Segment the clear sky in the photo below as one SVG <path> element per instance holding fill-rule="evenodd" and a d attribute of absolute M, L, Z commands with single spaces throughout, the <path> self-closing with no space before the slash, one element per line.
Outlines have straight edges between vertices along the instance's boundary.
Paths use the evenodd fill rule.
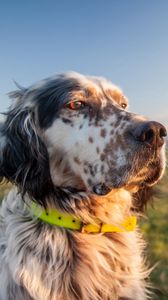
<path fill-rule="evenodd" d="M 38 80 L 63 71 L 72 70 L 87 74 L 105 76 L 123 88 L 130 101 L 130 110 L 164 122 L 168 125 L 168 0 L 162 0 L 58 0 L 31 0 L 27 1 L 19 0 L 0 1 L 0 111 L 6 110 L 10 103 L 5 93 L 15 89 L 13 78 L 22 85 L 27 86 Z"/>

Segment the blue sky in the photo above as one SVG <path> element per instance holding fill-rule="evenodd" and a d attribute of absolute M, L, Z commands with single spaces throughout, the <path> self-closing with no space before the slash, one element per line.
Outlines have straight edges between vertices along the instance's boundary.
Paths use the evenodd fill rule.
<path fill-rule="evenodd" d="M 11 1 L 1 1 L 0 9 L 0 111 L 6 110 L 10 103 L 5 93 L 15 89 L 13 78 L 22 85 L 27 86 L 38 80 L 62 71 L 73 70 L 86 74 L 105 76 L 123 88 L 130 101 L 130 110 L 164 122 L 168 126 L 168 0 L 87 0 L 83 1 L 77 0 L 48 0 Z"/>

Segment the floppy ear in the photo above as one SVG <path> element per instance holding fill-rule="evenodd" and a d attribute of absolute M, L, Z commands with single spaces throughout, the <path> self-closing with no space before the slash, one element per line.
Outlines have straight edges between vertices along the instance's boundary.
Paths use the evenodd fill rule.
<path fill-rule="evenodd" d="M 7 116 L 6 120 L 2 125 L 0 129 L 1 153 L 0 158 L 0 176 L 2 181 L 3 176 L 9 181 L 19 186 L 20 189 L 23 195 L 27 193 L 33 198 L 43 205 L 45 206 L 45 199 L 53 187 L 49 169 L 49 161 L 47 149 L 37 133 L 34 119 L 34 115 L 30 108 L 24 108 L 24 109 L 19 106 L 15 108 L 10 110 Z"/>

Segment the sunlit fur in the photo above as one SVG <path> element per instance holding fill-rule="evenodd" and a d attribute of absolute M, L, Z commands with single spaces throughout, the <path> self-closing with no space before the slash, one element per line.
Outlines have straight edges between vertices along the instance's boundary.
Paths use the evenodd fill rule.
<path fill-rule="evenodd" d="M 17 186 L 12 189 L 4 200 L 0 212 L 1 216 L 0 231 L 0 300 L 123 300 L 146 300 L 149 295 L 147 280 L 149 273 L 144 263 L 144 243 L 138 228 L 132 232 L 88 234 L 57 227 L 44 223 L 33 216 L 29 208 L 32 199 L 45 208 L 50 207 L 56 207 L 78 217 L 85 223 L 110 223 L 117 226 L 130 215 L 135 214 L 139 215 L 139 209 L 143 204 L 144 199 L 140 197 L 148 186 L 142 183 L 148 180 L 148 174 L 155 174 L 159 180 L 164 170 L 164 149 L 148 149 L 133 139 L 135 129 L 146 119 L 123 110 L 122 105 L 128 101 L 119 88 L 102 78 L 94 77 L 87 77 L 74 73 L 69 73 L 44 80 L 27 89 L 22 89 L 10 94 L 14 101 L 0 129 L 0 173 L 1 179 L 5 178 Z M 81 100 L 87 103 L 83 110 L 70 110 L 67 104 L 75 100 Z"/>

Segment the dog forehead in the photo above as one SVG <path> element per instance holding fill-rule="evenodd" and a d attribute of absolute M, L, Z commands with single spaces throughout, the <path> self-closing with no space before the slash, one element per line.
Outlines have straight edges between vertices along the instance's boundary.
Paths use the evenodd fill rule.
<path fill-rule="evenodd" d="M 58 87 L 66 92 L 66 90 L 69 91 L 79 90 L 84 91 L 90 95 L 94 95 L 102 93 L 105 91 L 108 91 L 109 95 L 114 98 L 115 101 L 117 98 L 122 96 L 122 93 L 121 89 L 108 80 L 102 77 L 90 76 L 86 76 L 79 73 L 73 72 L 68 72 L 57 75 L 55 75 L 39 81 L 32 85 L 27 89 L 25 95 L 28 101 L 28 98 L 32 97 L 32 99 L 36 97 L 40 94 L 45 93 L 51 89 Z"/>
<path fill-rule="evenodd" d="M 79 73 L 79 78 L 81 85 L 81 91 L 73 95 L 73 93 L 72 92 L 72 96 L 77 99 L 91 100 L 92 102 L 96 102 L 101 103 L 101 108 L 105 107 L 108 103 L 112 102 L 114 104 L 116 103 L 120 105 L 125 103 L 127 107 L 128 103 L 128 99 L 125 96 L 120 88 L 112 83 L 112 82 L 104 78 L 105 77 L 88 76 L 80 75 Z M 78 73 L 75 73 L 75 77 L 78 78 Z"/>

